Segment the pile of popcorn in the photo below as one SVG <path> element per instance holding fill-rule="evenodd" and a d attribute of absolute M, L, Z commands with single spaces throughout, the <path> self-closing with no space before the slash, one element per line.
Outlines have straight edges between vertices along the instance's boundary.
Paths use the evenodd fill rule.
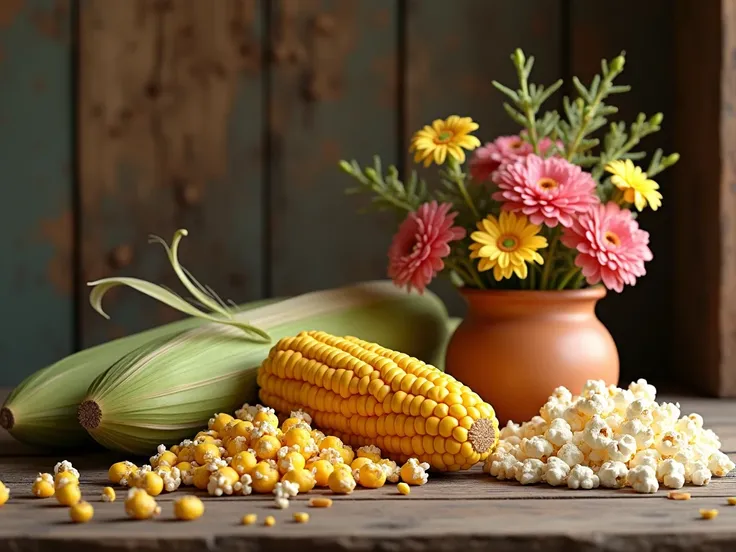
<path fill-rule="evenodd" d="M 484 464 L 484 471 L 500 480 L 515 480 L 525 485 L 545 482 L 552 486 L 566 486 L 572 489 L 592 489 L 600 486 L 614 489 L 629 487 L 639 493 L 655 493 L 661 484 L 672 489 L 682 488 L 686 483 L 700 486 L 709 484 L 712 476 L 725 477 L 736 465 L 720 450 L 721 444 L 718 437 L 712 430 L 703 428 L 703 418 L 697 414 L 681 415 L 679 404 L 656 402 L 656 388 L 640 378 L 625 390 L 598 380 L 588 380 L 579 396 L 575 396 L 565 387 L 558 387 L 541 408 L 539 415 L 520 425 L 510 421 L 501 431 L 498 447 Z"/>

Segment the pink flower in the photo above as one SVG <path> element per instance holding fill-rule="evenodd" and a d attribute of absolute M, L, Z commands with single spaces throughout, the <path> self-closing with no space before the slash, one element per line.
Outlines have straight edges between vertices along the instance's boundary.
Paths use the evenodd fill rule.
<path fill-rule="evenodd" d="M 470 172 L 473 179 L 479 182 L 491 179 L 494 172 L 502 165 L 515 162 L 533 153 L 533 146 L 524 140 L 522 135 L 501 136 L 492 142 L 487 143 L 474 151 L 470 161 Z M 551 139 L 544 137 L 538 144 L 540 152 L 544 157 L 553 143 Z M 558 146 L 562 148 L 562 143 L 558 141 Z"/>
<path fill-rule="evenodd" d="M 578 217 L 572 226 L 564 230 L 561 239 L 563 244 L 578 251 L 575 261 L 576 265 L 582 268 L 582 272 L 589 284 L 593 285 L 602 281 L 607 288 L 621 293 L 624 284 L 635 285 L 637 277 L 646 275 L 644 263 L 653 259 L 653 255 L 648 246 L 650 233 L 640 229 L 629 210 L 621 209 L 616 203 L 610 202 L 606 205 L 601 204 L 594 206 Z"/>
<path fill-rule="evenodd" d="M 421 293 L 437 273 L 444 268 L 443 258 L 450 254 L 449 242 L 465 238 L 466 232 L 462 227 L 452 226 L 457 213 L 449 213 L 452 204 L 433 201 L 421 205 L 416 212 L 410 213 L 402 223 L 393 239 L 389 252 L 389 266 L 388 275 L 398 287 L 406 286 L 409 290 L 413 287 Z"/>
<path fill-rule="evenodd" d="M 493 199 L 503 203 L 503 209 L 527 215 L 533 224 L 544 224 L 550 227 L 556 227 L 558 223 L 568 227 L 572 225 L 574 215 L 586 211 L 590 205 L 599 202 L 595 193 L 596 184 L 589 173 L 561 158 L 554 157 L 545 159 L 533 154 L 512 164 L 502 165 L 494 175 L 494 181 L 500 189 L 492 195 Z"/>

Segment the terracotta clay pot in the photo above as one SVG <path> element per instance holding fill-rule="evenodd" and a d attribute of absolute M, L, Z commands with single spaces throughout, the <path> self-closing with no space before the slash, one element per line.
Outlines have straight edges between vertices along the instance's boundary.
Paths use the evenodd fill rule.
<path fill-rule="evenodd" d="M 595 314 L 595 304 L 607 294 L 605 288 L 597 286 L 580 290 L 558 291 L 460 290 L 468 303 L 468 314 L 451 338 L 446 354 L 446 372 L 471 388 L 494 407 L 501 424 L 510 419 L 520 423 L 538 414 L 541 407 L 556 387 L 565 386 L 576 395 L 588 379 L 601 379 L 610 384 L 618 384 L 619 358 L 613 338 Z"/>

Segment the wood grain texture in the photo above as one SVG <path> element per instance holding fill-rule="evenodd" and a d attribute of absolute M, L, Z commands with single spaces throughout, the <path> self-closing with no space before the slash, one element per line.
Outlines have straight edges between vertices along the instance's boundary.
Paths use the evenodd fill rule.
<path fill-rule="evenodd" d="M 358 217 L 355 211 L 364 204 L 344 196 L 344 190 L 354 184 L 336 166 L 341 158 L 356 158 L 370 164 L 373 154 L 379 154 L 386 164 L 394 163 L 397 149 L 397 91 L 396 87 L 397 55 L 397 2 L 393 0 L 360 1 L 356 0 L 280 0 L 272 2 L 270 92 L 269 126 L 270 134 L 270 232 L 271 292 L 275 295 L 291 295 L 363 280 L 386 277 L 388 247 L 394 230 L 386 217 Z"/>
<path fill-rule="evenodd" d="M 9 327 L 0 334 L 0 356 L 3 366 L 0 372 L 0 384 L 14 385 L 31 373 L 70 353 L 73 347 L 73 219 L 71 158 L 73 147 L 71 105 L 72 60 L 70 31 L 71 17 L 68 2 L 47 0 L 8 1 L 0 2 L 0 165 L 3 171 L 3 196 L 0 202 L 0 252 L 3 258 L 0 273 L 0 302 Z"/>
<path fill-rule="evenodd" d="M 95 518 L 83 527 L 69 522 L 67 509 L 56 504 L 55 499 L 35 499 L 30 492 L 31 484 L 38 471 L 50 471 L 59 458 L 16 456 L 6 432 L 0 434 L 0 473 L 12 496 L 0 515 L 0 548 L 18 552 L 58 552 L 103 549 L 107 551 L 139 550 L 198 551 L 203 550 L 265 552 L 296 550 L 314 551 L 364 551 L 411 550 L 418 552 L 461 550 L 542 551 L 686 551 L 731 552 L 736 538 L 733 522 L 736 508 L 727 505 L 726 497 L 736 494 L 736 477 L 714 479 L 708 487 L 686 487 L 693 497 L 690 501 L 667 501 L 665 489 L 646 496 L 627 490 L 576 491 L 539 485 L 527 486 L 497 481 L 475 469 L 469 472 L 431 475 L 428 485 L 413 488 L 409 496 L 400 495 L 393 484 L 374 490 L 360 489 L 349 495 L 333 495 L 321 489 L 295 497 L 287 510 L 275 510 L 271 495 L 214 498 L 192 488 L 156 497 L 163 511 L 159 519 L 134 523 L 126 518 L 123 504 L 124 490 L 120 489 L 116 503 L 102 503 L 99 492 L 107 484 L 107 466 L 122 458 L 108 453 L 69 458 L 81 472 L 83 498 L 95 506 Z M 736 401 L 665 397 L 660 400 L 680 401 L 683 412 L 701 412 L 707 425 L 724 438 L 724 448 L 736 451 Z M 187 492 L 203 497 L 206 514 L 193 523 L 172 523 L 173 501 Z M 308 508 L 307 501 L 316 495 L 329 495 L 335 502 L 331 509 Z M 245 528 L 237 523 L 245 513 L 257 513 L 260 524 Z M 699 508 L 718 508 L 721 514 L 713 521 L 700 520 Z M 296 511 L 309 511 L 311 519 L 305 526 L 291 521 Z M 260 523 L 269 514 L 277 519 L 276 527 L 266 528 Z"/>
<path fill-rule="evenodd" d="M 688 223 L 676 226 L 674 237 L 678 245 L 675 252 L 674 304 L 675 308 L 677 377 L 702 393 L 736 397 L 736 314 L 733 309 L 736 298 L 736 261 L 734 257 L 734 239 L 736 215 L 736 122 L 734 107 L 736 102 L 736 13 L 733 3 L 723 0 L 696 6 L 686 2 L 677 2 L 675 13 L 676 99 L 678 110 L 674 139 L 682 157 L 675 173 L 677 219 Z M 698 272 L 692 270 L 692 251 L 698 251 Z M 693 42 L 690 38 L 697 35 L 703 39 Z M 697 186 L 697 193 L 690 193 L 693 185 Z M 704 241 L 697 236 L 711 236 Z M 698 228 L 697 234 L 687 228 Z"/>
<path fill-rule="evenodd" d="M 652 153 L 659 146 L 668 154 L 672 152 L 671 136 L 674 120 L 682 115 L 682 109 L 675 110 L 673 87 L 674 58 L 671 54 L 674 45 L 671 30 L 673 24 L 672 3 L 668 0 L 637 1 L 625 0 L 618 2 L 614 10 L 603 3 L 580 0 L 571 0 L 570 23 L 570 71 L 587 83 L 600 69 L 600 59 L 612 59 L 625 49 L 627 62 L 624 72 L 616 81 L 633 87 L 629 93 L 612 97 L 609 101 L 621 110 L 609 119 L 632 122 L 641 111 L 650 116 L 658 112 L 664 113 L 663 131 L 644 139 L 639 148 Z M 638 220 L 642 228 L 650 233 L 650 247 L 654 254 L 654 260 L 646 265 L 647 275 L 620 295 L 612 292 L 599 305 L 599 317 L 610 330 L 619 349 L 621 365 L 621 383 L 644 377 L 660 385 L 669 383 L 669 367 L 672 361 L 671 348 L 665 345 L 673 341 L 673 321 L 671 275 L 675 241 L 672 237 L 676 226 L 673 175 L 681 169 L 677 165 L 655 178 L 660 184 L 664 198 L 662 208 L 655 212 L 648 210 L 642 213 Z M 679 219 L 681 227 L 686 219 Z"/>
<path fill-rule="evenodd" d="M 177 283 L 159 245 L 146 246 L 146 234 L 154 233 L 169 241 L 175 229 L 185 227 L 191 232 L 182 245 L 181 262 L 222 296 L 241 303 L 262 296 L 262 116 L 263 89 L 261 76 L 262 8 L 259 0 L 224 0 L 216 2 L 189 0 L 90 0 L 82 3 L 80 17 L 79 136 L 82 282 L 115 275 L 130 275 L 170 285 Z M 105 322 L 88 307 L 86 288 L 81 299 L 82 343 L 86 346 L 174 319 L 176 313 L 130 291 L 122 291 L 107 301 L 113 322 Z"/>
<path fill-rule="evenodd" d="M 454 114 L 471 117 L 481 126 L 477 133 L 482 142 L 491 141 L 498 136 L 518 133 L 520 129 L 502 109 L 503 97 L 491 84 L 494 79 L 515 89 L 517 78 L 510 56 L 516 48 L 522 48 L 528 56 L 534 55 L 536 59 L 532 81 L 547 85 L 560 78 L 562 66 L 561 0 L 526 0 L 522 2 L 510 2 L 502 0 L 455 0 L 450 10 L 443 1 L 407 0 L 405 28 L 407 45 L 406 84 L 402 150 L 407 168 L 416 168 L 407 150 L 412 133 L 435 120 Z M 465 305 L 457 291 L 445 281 L 438 281 L 432 287 L 447 303 L 452 314 L 464 313 Z M 436 172 L 420 171 L 431 184 L 436 184 Z M 556 108 L 552 99 L 548 107 Z"/>

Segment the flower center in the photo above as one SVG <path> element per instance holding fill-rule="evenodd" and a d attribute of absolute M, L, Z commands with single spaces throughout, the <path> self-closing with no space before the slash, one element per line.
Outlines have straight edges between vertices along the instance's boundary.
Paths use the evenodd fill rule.
<path fill-rule="evenodd" d="M 447 143 L 453 138 L 454 134 L 450 131 L 445 130 L 439 133 L 438 132 L 437 138 L 433 141 L 437 144 Z"/>
<path fill-rule="evenodd" d="M 543 177 L 538 180 L 537 185 L 544 190 L 548 190 L 556 188 L 560 185 L 556 180 L 548 177 Z"/>
<path fill-rule="evenodd" d="M 517 237 L 509 235 L 502 235 L 497 241 L 497 247 L 505 252 L 511 252 L 515 251 L 518 247 L 518 241 Z"/>
<path fill-rule="evenodd" d="M 514 140 L 514 141 L 510 143 L 510 148 L 514 150 L 521 148 L 523 142 L 520 140 Z"/>
<path fill-rule="evenodd" d="M 621 245 L 621 241 L 618 235 L 613 232 L 609 231 L 608 231 L 604 234 L 604 238 L 607 243 L 616 247 L 617 247 Z"/>

